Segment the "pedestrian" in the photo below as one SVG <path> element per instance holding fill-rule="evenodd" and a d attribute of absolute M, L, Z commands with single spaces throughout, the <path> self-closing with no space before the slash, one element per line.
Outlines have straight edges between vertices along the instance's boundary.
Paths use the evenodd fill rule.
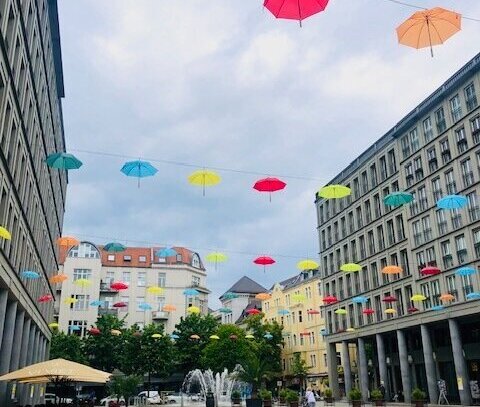
<path fill-rule="evenodd" d="M 316 403 L 315 395 L 314 394 L 310 388 L 307 388 L 307 390 L 305 394 L 305 398 L 308 404 L 308 407 L 315 407 Z"/>

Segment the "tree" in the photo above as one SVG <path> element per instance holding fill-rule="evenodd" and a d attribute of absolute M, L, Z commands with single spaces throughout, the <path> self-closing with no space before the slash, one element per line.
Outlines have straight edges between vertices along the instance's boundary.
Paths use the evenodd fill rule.
<path fill-rule="evenodd" d="M 252 397 L 257 398 L 259 388 L 262 387 L 263 383 L 268 380 L 272 377 L 272 373 L 269 368 L 270 364 L 270 361 L 260 358 L 255 352 L 251 352 L 251 356 L 242 363 L 242 369 L 238 375 L 238 379 L 244 382 L 248 383 L 252 385 Z"/>
<path fill-rule="evenodd" d="M 245 338 L 245 334 L 244 330 L 234 325 L 226 324 L 219 327 L 216 334 L 220 339 L 216 340 L 212 340 L 207 344 L 203 350 L 203 367 L 212 369 L 215 372 L 221 372 L 226 368 L 231 372 L 237 364 L 242 364 L 247 358 L 251 357 L 251 341 Z M 230 335 L 235 335 L 236 339 L 232 339 Z"/>
<path fill-rule="evenodd" d="M 129 398 L 137 394 L 139 385 L 143 382 L 143 378 L 134 375 L 126 376 L 114 376 L 108 385 L 111 393 L 117 396 L 117 402 L 119 398 L 123 396 L 126 402 L 128 402 Z"/>
<path fill-rule="evenodd" d="M 294 352 L 294 358 L 292 366 L 292 374 L 300 380 L 300 388 L 303 389 L 304 385 L 303 387 L 304 380 L 307 375 L 310 369 L 311 368 L 306 365 L 306 361 L 305 360 L 301 358 L 301 356 L 300 352 L 296 352 L 295 354 Z"/>
<path fill-rule="evenodd" d="M 216 332 L 218 325 L 217 321 L 210 315 L 205 315 L 191 314 L 184 318 L 182 317 L 180 321 L 176 326 L 175 334 L 179 337 L 176 341 L 175 347 L 179 356 L 179 369 L 183 374 L 187 374 L 191 370 L 198 368 L 203 368 L 202 359 L 202 354 L 203 350 L 210 341 L 209 337 Z M 192 339 L 191 335 L 198 335 L 201 339 Z"/>
<path fill-rule="evenodd" d="M 80 337 L 76 335 L 68 335 L 62 332 L 55 331 L 52 335 L 50 353 L 50 359 L 54 359 L 61 358 L 83 364 L 87 364 L 87 359 L 84 354 L 83 349 L 83 345 L 82 341 Z"/>

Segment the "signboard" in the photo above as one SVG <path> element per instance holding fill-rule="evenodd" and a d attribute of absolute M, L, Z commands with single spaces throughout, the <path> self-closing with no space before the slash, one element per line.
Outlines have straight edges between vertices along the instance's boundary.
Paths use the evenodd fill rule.
<path fill-rule="evenodd" d="M 34 386 L 31 386 L 30 389 L 30 398 L 33 398 L 34 394 Z"/>
<path fill-rule="evenodd" d="M 458 376 L 457 377 L 457 384 L 458 390 L 462 391 L 463 390 L 464 390 L 463 382 L 463 378 Z"/>
<path fill-rule="evenodd" d="M 16 398 L 16 387 L 17 389 L 16 385 L 17 387 L 16 383 L 13 383 L 12 385 L 11 398 L 12 400 Z"/>
<path fill-rule="evenodd" d="M 277 387 L 281 387 L 283 383 L 280 379 L 278 382 L 277 380 Z"/>

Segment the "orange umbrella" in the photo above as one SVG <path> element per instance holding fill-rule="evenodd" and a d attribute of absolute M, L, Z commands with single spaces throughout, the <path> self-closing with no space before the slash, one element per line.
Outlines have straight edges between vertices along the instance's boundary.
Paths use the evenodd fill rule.
<path fill-rule="evenodd" d="M 61 283 L 68 279 L 68 276 L 64 274 L 59 274 L 54 276 L 53 275 L 50 279 L 50 282 L 53 284 Z"/>
<path fill-rule="evenodd" d="M 382 269 L 382 273 L 385 274 L 393 274 L 391 275 L 397 274 L 401 274 L 403 270 L 401 267 L 394 265 L 388 265 L 390 266 L 386 266 Z"/>
<path fill-rule="evenodd" d="M 255 298 L 259 300 L 267 300 L 271 298 L 271 295 L 268 293 L 260 293 L 256 295 Z"/>
<path fill-rule="evenodd" d="M 461 30 L 461 14 L 438 7 L 437 7 L 416 12 L 396 29 L 399 43 L 408 46 L 418 49 L 426 47 L 430 47 L 432 58 L 433 56 L 433 46 L 442 44 L 454 34 Z"/>
<path fill-rule="evenodd" d="M 79 245 L 80 242 L 75 238 L 70 236 L 65 236 L 57 239 L 57 244 L 60 246 L 69 247 Z"/>
<path fill-rule="evenodd" d="M 455 300 L 455 296 L 449 293 L 445 293 L 440 296 L 440 300 L 446 302 Z"/>
<path fill-rule="evenodd" d="M 162 308 L 163 311 L 167 312 L 171 312 L 176 310 L 176 306 L 169 304 L 165 304 Z"/>

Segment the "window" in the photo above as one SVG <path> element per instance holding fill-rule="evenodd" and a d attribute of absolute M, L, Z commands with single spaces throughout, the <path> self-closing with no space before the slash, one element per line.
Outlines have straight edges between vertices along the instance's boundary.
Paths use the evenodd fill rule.
<path fill-rule="evenodd" d="M 432 187 L 433 195 L 435 202 L 439 200 L 443 195 L 440 180 L 440 178 L 438 177 L 432 180 Z"/>
<path fill-rule="evenodd" d="M 428 143 L 433 137 L 433 133 L 432 122 L 430 116 L 423 121 L 423 131 L 425 143 Z"/>
<path fill-rule="evenodd" d="M 430 172 L 433 172 L 437 170 L 438 168 L 438 163 L 436 155 L 436 149 L 437 148 L 433 147 L 428 150 L 427 151 L 427 158 Z"/>
<path fill-rule="evenodd" d="M 401 144 L 403 156 L 404 159 L 410 156 L 410 143 L 407 135 L 405 135 L 401 140 Z"/>
<path fill-rule="evenodd" d="M 367 192 L 369 188 L 368 184 L 368 180 L 367 171 L 363 171 L 365 172 L 362 172 L 362 192 L 365 193 Z"/>
<path fill-rule="evenodd" d="M 113 271 L 107 271 L 106 276 L 106 283 L 110 285 L 113 281 L 114 283 L 115 277 L 115 272 Z"/>
<path fill-rule="evenodd" d="M 418 270 L 420 270 L 424 268 L 426 263 L 425 264 L 425 259 L 424 252 L 422 251 L 416 253 L 416 258 L 417 266 Z"/>
<path fill-rule="evenodd" d="M 157 285 L 160 287 L 165 287 L 166 279 L 166 273 L 160 272 L 159 274 L 158 272 L 158 276 Z"/>
<path fill-rule="evenodd" d="M 440 298 L 439 298 L 441 294 L 440 291 L 440 287 L 438 279 L 433 281 L 431 281 L 430 286 L 432 299 L 432 303 L 435 307 L 436 306 L 440 305 Z"/>
<path fill-rule="evenodd" d="M 375 262 L 371 264 L 372 275 L 373 279 L 373 286 L 374 288 L 379 286 L 379 279 L 377 263 Z"/>
<path fill-rule="evenodd" d="M 445 172 L 445 182 L 447 190 L 448 195 L 455 195 L 457 191 L 455 178 L 453 169 L 450 170 Z"/>
<path fill-rule="evenodd" d="M 476 221 L 480 219 L 480 209 L 478 200 L 478 196 L 477 196 L 475 191 L 466 195 L 468 203 L 469 217 L 472 222 Z"/>
<path fill-rule="evenodd" d="M 423 302 L 424 309 L 428 309 L 431 308 L 432 304 L 431 298 L 430 295 L 430 290 L 429 283 L 425 283 L 420 285 L 421 290 L 422 294 L 427 298 Z"/>
<path fill-rule="evenodd" d="M 198 276 L 192 276 L 192 286 L 197 287 L 201 286 L 200 285 L 200 277 Z"/>
<path fill-rule="evenodd" d="M 456 236 L 455 239 L 455 243 L 457 254 L 459 264 L 464 264 L 467 260 L 467 251 L 465 239 L 465 237 L 462 233 L 462 235 Z"/>
<path fill-rule="evenodd" d="M 411 163 L 407 163 L 409 164 L 406 164 L 405 169 L 406 182 L 408 187 L 412 185 L 414 182 L 413 167 Z"/>
<path fill-rule="evenodd" d="M 379 194 L 375 194 L 377 195 L 374 195 L 374 204 L 375 214 L 376 218 L 379 218 L 381 215 L 381 207 L 380 198 Z"/>
<path fill-rule="evenodd" d="M 73 280 L 74 281 L 81 279 L 83 279 L 90 280 L 91 278 L 92 273 L 91 269 L 74 269 Z"/>
<path fill-rule="evenodd" d="M 480 141 L 480 115 L 478 115 L 470 121 L 472 136 L 474 144 L 478 144 Z"/>
<path fill-rule="evenodd" d="M 471 293 L 473 292 L 473 287 L 471 275 L 466 275 L 468 276 L 463 276 L 461 277 L 462 281 L 462 286 L 464 294 L 464 296 L 466 296 Z"/>
<path fill-rule="evenodd" d="M 450 241 L 448 240 L 446 241 L 441 242 L 441 250 L 443 258 L 444 268 L 449 268 L 453 266 L 453 257 L 451 252 L 451 248 Z"/>
<path fill-rule="evenodd" d="M 388 151 L 388 161 L 390 174 L 392 174 L 396 172 L 397 170 L 395 153 L 394 149 Z"/>
<path fill-rule="evenodd" d="M 132 255 L 124 255 L 123 258 L 124 261 L 127 262 L 131 262 L 132 257 L 130 256 Z"/>
<path fill-rule="evenodd" d="M 144 287 L 146 284 L 146 273 L 144 272 L 138 272 L 137 279 L 137 286 L 140 287 Z"/>
<path fill-rule="evenodd" d="M 424 186 L 418 188 L 418 195 L 417 193 L 418 199 L 418 203 L 420 211 L 424 211 L 424 210 L 428 209 L 428 200 L 426 192 L 426 187 Z"/>
<path fill-rule="evenodd" d="M 422 161 L 421 157 L 416 157 L 413 162 L 413 166 L 415 174 L 415 178 L 417 182 L 423 178 L 423 170 Z"/>
<path fill-rule="evenodd" d="M 141 296 L 142 297 L 136 297 L 136 311 L 144 311 L 143 306 L 141 304 L 145 303 L 145 297 Z"/>
<path fill-rule="evenodd" d="M 461 213 L 459 209 L 453 209 L 449 211 L 451 214 L 452 226 L 454 230 L 458 229 L 462 227 L 462 224 Z"/>
<path fill-rule="evenodd" d="M 374 164 L 373 163 L 370 167 L 370 176 L 372 187 L 375 187 L 377 184 L 377 174 L 376 165 Z"/>
<path fill-rule="evenodd" d="M 440 141 L 440 147 L 442 158 L 443 164 L 444 164 L 448 163 L 451 159 L 451 152 L 450 150 L 448 138 L 446 138 Z"/>
<path fill-rule="evenodd" d="M 139 263 L 146 263 L 146 256 L 141 256 L 143 255 L 139 256 Z"/>
<path fill-rule="evenodd" d="M 446 277 L 446 285 L 448 293 L 452 294 L 452 295 L 456 296 L 457 293 L 456 278 L 455 274 L 453 274 Z M 452 300 L 455 301 L 455 300 L 456 299 Z"/>
<path fill-rule="evenodd" d="M 93 244 L 86 242 L 81 242 L 80 245 L 72 247 L 68 253 L 68 257 L 83 258 L 91 258 L 96 259 L 100 258 L 100 255 L 97 249 Z"/>
<path fill-rule="evenodd" d="M 436 111 L 435 112 L 435 118 L 437 130 L 438 135 L 439 134 L 443 133 L 446 129 L 446 124 L 444 111 L 443 107 L 441 107 Z"/>
<path fill-rule="evenodd" d="M 395 233 L 393 219 L 391 219 L 387 221 L 387 229 L 388 243 L 390 246 L 394 244 L 395 242 Z"/>
<path fill-rule="evenodd" d="M 459 95 L 457 94 L 451 99 L 450 100 L 450 106 L 451 110 L 452 120 L 454 123 L 460 120 L 462 115 L 462 111 L 460 101 Z"/>
<path fill-rule="evenodd" d="M 385 156 L 381 156 L 383 157 L 380 157 L 380 171 L 381 181 L 385 180 L 386 179 L 388 175 L 386 159 Z"/>
<path fill-rule="evenodd" d="M 414 221 L 412 225 L 413 231 L 413 235 L 415 246 L 418 246 L 422 244 L 423 242 L 423 236 L 421 232 L 421 228 L 420 221 Z"/>
<path fill-rule="evenodd" d="M 110 254 L 107 256 L 107 260 L 109 261 L 113 261 L 111 262 L 115 261 L 115 256 L 114 254 Z"/>
<path fill-rule="evenodd" d="M 430 247 L 426 249 L 426 257 L 427 265 L 432 266 L 437 266 L 435 249 L 434 247 Z"/>
<path fill-rule="evenodd" d="M 401 265 L 401 266 L 403 269 L 405 276 L 409 276 L 411 274 L 410 271 L 409 263 L 408 254 L 406 249 L 404 249 L 400 251 Z"/>
<path fill-rule="evenodd" d="M 201 268 L 200 258 L 199 258 L 198 254 L 194 253 L 192 256 L 192 266 L 196 268 Z"/>
<path fill-rule="evenodd" d="M 356 208 L 357 227 L 359 229 L 363 226 L 363 222 L 362 211 L 361 206 L 360 206 Z"/>
<path fill-rule="evenodd" d="M 432 231 L 430 221 L 430 216 L 426 216 L 422 218 L 422 224 L 423 228 L 424 240 L 426 242 L 430 241 L 432 238 Z"/>
<path fill-rule="evenodd" d="M 73 297 L 77 300 L 73 305 L 73 309 L 76 311 L 83 311 L 88 310 L 89 305 L 90 297 L 89 295 L 76 295 Z"/>
<path fill-rule="evenodd" d="M 402 215 L 398 215 L 397 217 L 396 215 L 396 220 L 397 230 L 398 240 L 403 240 L 405 237 L 404 225 L 403 221 L 403 217 Z"/>
<path fill-rule="evenodd" d="M 130 283 L 130 272 L 123 272 L 122 275 L 122 281 L 128 284 Z"/>
<path fill-rule="evenodd" d="M 465 187 L 467 187 L 473 184 L 474 182 L 474 177 L 471 164 L 471 160 L 472 159 L 468 158 L 461 162 L 461 167 L 463 182 Z"/>
<path fill-rule="evenodd" d="M 411 147 L 412 153 L 418 150 L 419 148 L 419 141 L 418 137 L 417 128 L 415 128 L 411 130 L 409 134 L 409 138 Z"/>
<path fill-rule="evenodd" d="M 120 311 L 127 312 L 129 307 L 129 297 L 127 296 L 123 296 L 121 297 L 120 298 L 120 302 L 127 304 L 125 305 L 127 306 L 119 308 Z"/>
<path fill-rule="evenodd" d="M 455 135 L 457 144 L 457 148 L 459 153 L 460 154 L 464 152 L 468 149 L 468 142 L 467 142 L 465 129 L 462 125 L 462 127 L 456 130 L 455 131 Z"/>
<path fill-rule="evenodd" d="M 470 111 L 474 109 L 477 105 L 477 99 L 473 82 L 466 86 L 464 90 L 467 109 L 467 111 Z"/>
<path fill-rule="evenodd" d="M 437 209 L 436 214 L 438 229 L 438 233 L 440 236 L 445 235 L 448 231 L 448 226 L 444 210 L 438 210 Z"/>

